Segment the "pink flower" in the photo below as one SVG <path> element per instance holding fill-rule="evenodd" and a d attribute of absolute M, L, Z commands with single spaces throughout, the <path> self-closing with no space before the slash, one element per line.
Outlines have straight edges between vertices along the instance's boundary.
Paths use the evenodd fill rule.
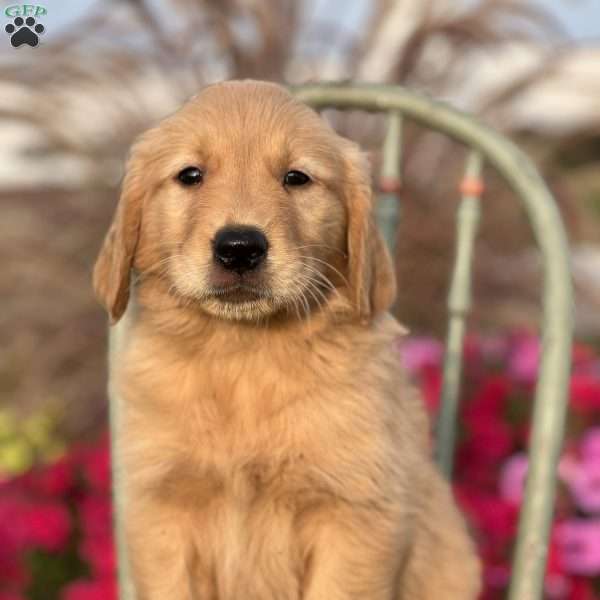
<path fill-rule="evenodd" d="M 556 525 L 556 539 L 562 563 L 566 572 L 576 575 L 593 576 L 600 575 L 600 520 L 571 519 Z"/>
<path fill-rule="evenodd" d="M 540 345 L 539 340 L 535 337 L 526 335 L 517 339 L 508 362 L 508 374 L 517 381 L 528 384 L 534 383 L 537 378 L 540 355 Z"/>
<path fill-rule="evenodd" d="M 579 508 L 585 512 L 592 514 L 600 512 L 600 461 L 582 461 L 576 477 L 570 482 L 569 486 L 574 499 Z"/>
<path fill-rule="evenodd" d="M 501 470 L 499 482 L 499 488 L 501 497 L 512 504 L 520 505 L 523 499 L 525 482 L 528 468 L 528 462 L 527 455 L 523 453 L 518 453 L 509 458 L 505 463 Z"/>
<path fill-rule="evenodd" d="M 587 431 L 583 436 L 580 443 L 580 450 L 583 461 L 600 461 L 600 427 L 594 427 L 587 430 Z"/>
<path fill-rule="evenodd" d="M 405 368 L 410 372 L 415 373 L 428 366 L 438 366 L 441 364 L 444 350 L 442 343 L 430 338 L 414 338 L 404 341 L 400 346 L 401 359 Z"/>
<path fill-rule="evenodd" d="M 600 513 L 600 428 L 596 427 L 588 430 L 583 436 L 580 442 L 578 456 L 572 452 L 562 458 L 559 465 L 559 474 L 562 480 L 566 483 L 577 506 L 583 511 L 589 513 Z"/>
<path fill-rule="evenodd" d="M 116 583 L 114 579 L 108 579 L 104 580 L 78 580 L 68 585 L 64 590 L 62 594 L 62 600 L 117 600 L 117 596 Z"/>

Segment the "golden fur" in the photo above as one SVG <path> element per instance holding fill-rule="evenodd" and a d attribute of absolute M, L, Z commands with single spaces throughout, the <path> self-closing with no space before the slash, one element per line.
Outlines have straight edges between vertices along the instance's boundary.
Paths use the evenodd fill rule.
<path fill-rule="evenodd" d="M 430 459 L 427 420 L 421 400 L 407 383 L 392 345 L 403 329 L 387 312 L 396 292 L 391 260 L 371 218 L 372 201 L 368 168 L 356 145 L 337 136 L 318 115 L 274 84 L 246 81 L 210 85 L 174 115 L 143 135 L 132 150 L 116 215 L 95 267 L 94 285 L 114 324 L 124 314 L 131 293 L 128 336 L 112 362 L 111 385 L 124 403 L 121 444 L 126 497 L 126 537 L 138 600 L 467 600 L 476 598 L 479 588 L 479 563 L 449 488 Z M 212 258 L 211 242 L 217 230 L 227 224 L 253 225 L 264 231 L 269 241 L 268 260 L 243 291 L 221 293 L 217 285 L 223 276 Z M 200 166 L 205 174 L 202 184 L 186 189 L 175 178 L 188 165 Z M 292 168 L 307 172 L 313 182 L 296 188 L 282 186 L 283 175 Z"/>

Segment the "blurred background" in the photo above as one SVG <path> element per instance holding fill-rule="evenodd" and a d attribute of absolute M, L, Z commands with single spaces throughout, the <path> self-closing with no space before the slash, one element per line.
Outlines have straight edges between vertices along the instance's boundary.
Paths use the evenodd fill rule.
<path fill-rule="evenodd" d="M 47 0 L 38 22 L 45 26 L 38 46 L 13 47 L 3 26 L 14 21 L 4 10 L 15 4 L 3 1 L 0 47 L 0 254 L 2 258 L 0 340 L 0 482 L 23 481 L 38 493 L 40 483 L 26 478 L 41 464 L 59 470 L 52 482 L 65 494 L 74 494 L 73 464 L 83 469 L 96 499 L 106 493 L 106 318 L 92 294 L 90 271 L 115 206 L 126 153 L 136 135 L 172 112 L 203 85 L 228 78 L 257 78 L 292 84 L 325 81 L 399 83 L 473 113 L 518 143 L 534 160 L 557 198 L 571 244 L 572 270 L 576 288 L 576 331 L 586 379 L 578 388 L 587 411 L 573 427 L 576 442 L 600 424 L 600 363 L 595 356 L 600 338 L 600 112 L 600 3 L 592 0 Z M 404 175 L 396 260 L 400 293 L 396 314 L 421 343 L 408 358 L 434 407 L 439 384 L 439 340 L 445 334 L 447 290 L 453 253 L 455 217 L 465 152 L 438 135 L 409 124 L 406 131 Z M 483 219 L 476 249 L 474 307 L 469 326 L 478 338 L 471 347 L 493 372 L 512 368 L 509 389 L 499 392 L 479 370 L 471 390 L 476 396 L 479 383 L 494 397 L 518 399 L 529 394 L 537 358 L 536 334 L 540 312 L 539 259 L 528 223 L 518 203 L 501 180 L 487 172 Z M 59 598 L 65 584 L 76 577 L 91 577 L 99 556 L 89 549 L 84 557 L 65 524 L 64 539 L 70 541 L 68 560 L 50 569 L 54 546 L 41 546 L 41 567 L 3 566 L 0 550 L 0 599 L 4 585 L 16 597 Z M 370 149 L 377 172 L 386 123 L 380 116 L 326 112 L 336 129 Z M 600 573 L 600 544 L 595 544 L 588 573 L 573 573 L 550 590 L 553 598 L 596 598 L 591 579 Z M 500 560 L 488 576 L 497 582 L 491 593 L 502 593 L 507 571 Z M 89 597 L 84 585 L 69 588 L 70 599 L 109 598 L 108 587 Z M 600 541 L 600 499 L 590 518 Z M 95 514 L 92 502 L 90 527 L 110 513 L 106 505 Z M 505 450 L 503 458 L 526 447 L 526 439 Z M 13 518 L 16 504 L 0 517 Z M 76 531 L 87 531 L 83 516 Z"/>
<path fill-rule="evenodd" d="M 510 136 L 531 154 L 557 196 L 573 246 L 574 273 L 578 286 L 578 332 L 585 337 L 600 335 L 600 174 L 600 13 L 598 0 L 418 0 L 301 1 L 297 0 L 199 0 L 94 2 L 87 0 L 46 2 L 45 30 L 38 47 L 11 47 L 6 34 L 0 54 L 0 195 L 3 261 L 0 366 L 0 404 L 27 415 L 41 407 L 57 414 L 65 434 L 78 437 L 102 427 L 106 415 L 105 386 L 106 319 L 92 297 L 90 278 L 92 264 L 116 203 L 124 158 L 134 136 L 173 111 L 205 84 L 221 79 L 249 77 L 291 83 L 322 81 L 362 81 L 400 83 L 472 112 Z M 401 198 L 403 211 L 397 259 L 400 283 L 399 316 L 414 332 L 444 332 L 445 301 L 452 250 L 458 179 L 463 159 L 443 137 L 409 127 L 406 144 L 405 185 Z M 477 251 L 474 327 L 534 326 L 539 315 L 537 257 L 526 219 L 507 189 L 490 174 L 483 226 Z M 385 132 L 381 118 L 351 115 L 334 117 L 337 129 L 374 151 L 374 164 Z"/>
<path fill-rule="evenodd" d="M 251 77 L 289 83 L 324 81 L 365 81 L 398 83 L 427 93 L 477 115 L 517 141 L 532 155 L 558 198 L 573 246 L 574 274 L 579 283 L 578 328 L 585 337 L 599 334 L 600 272 L 600 48 L 593 37 L 600 34 L 600 5 L 594 0 L 494 0 L 462 2 L 438 0 L 289 1 L 213 0 L 93 2 L 89 0 L 48 2 L 40 46 L 14 48 L 4 36 L 0 66 L 0 191 L 3 261 L 0 366 L 1 403 L 25 415 L 40 408 L 55 410 L 67 435 L 83 436 L 105 422 L 105 318 L 91 295 L 90 270 L 115 205 L 126 151 L 136 135 L 175 109 L 204 84 L 222 79 Z M 398 263 L 401 292 L 397 316 L 415 332 L 444 332 L 445 299 L 451 259 L 458 180 L 463 158 L 440 136 L 414 128 L 408 130 Z M 476 263 L 475 326 L 498 327 L 535 324 L 539 314 L 536 254 L 528 225 L 517 203 L 492 175 Z M 380 118 L 351 115 L 335 117 L 336 127 L 376 153 L 381 146 L 385 124 Z"/>

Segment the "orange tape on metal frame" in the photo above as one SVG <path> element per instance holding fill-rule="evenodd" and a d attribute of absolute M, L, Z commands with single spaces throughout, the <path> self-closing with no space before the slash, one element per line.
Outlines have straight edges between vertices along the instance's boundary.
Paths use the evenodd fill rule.
<path fill-rule="evenodd" d="M 460 185 L 460 191 L 463 195 L 468 196 L 479 197 L 484 193 L 485 187 L 483 180 L 479 178 L 467 178 L 469 177 L 463 179 Z"/>
<path fill-rule="evenodd" d="M 400 178 L 394 177 L 384 177 L 386 176 L 380 178 L 379 183 L 379 187 L 381 192 L 388 193 L 395 193 L 399 192 L 402 186 Z"/>

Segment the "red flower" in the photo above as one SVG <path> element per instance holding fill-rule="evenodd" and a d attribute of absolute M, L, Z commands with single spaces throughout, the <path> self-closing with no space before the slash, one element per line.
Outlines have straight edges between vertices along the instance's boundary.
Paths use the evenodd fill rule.
<path fill-rule="evenodd" d="M 464 341 L 463 350 L 463 360 L 466 367 L 478 367 L 482 361 L 483 351 L 481 341 L 477 335 L 473 334 L 467 334 Z"/>
<path fill-rule="evenodd" d="M 114 576 L 116 569 L 115 555 L 112 536 L 108 535 L 103 536 L 89 537 L 84 539 L 81 545 L 80 550 L 81 557 L 85 559 L 90 565 L 93 575 L 100 578 L 104 578 Z"/>
<path fill-rule="evenodd" d="M 73 465 L 68 455 L 49 465 L 45 465 L 34 469 L 21 478 L 25 488 L 29 491 L 51 497 L 64 496 L 73 488 L 75 480 Z"/>
<path fill-rule="evenodd" d="M 572 350 L 572 363 L 575 371 L 584 370 L 592 368 L 597 358 L 593 348 L 588 345 L 577 342 L 574 342 Z"/>
<path fill-rule="evenodd" d="M 572 408 L 580 413 L 585 415 L 596 411 L 600 411 L 600 378 L 587 374 L 576 374 L 571 376 L 570 389 L 570 399 Z"/>
<path fill-rule="evenodd" d="M 24 515 L 23 525 L 25 526 L 28 545 L 32 547 L 38 547 L 50 551 L 58 551 L 64 549 L 68 541 L 71 530 L 71 524 L 68 512 L 64 506 L 57 504 L 41 503 L 36 505 L 31 505 Z"/>
<path fill-rule="evenodd" d="M 495 564 L 488 562 L 484 567 L 483 577 L 486 587 L 490 590 L 502 590 L 506 588 L 510 581 L 510 567 L 506 564 L 501 563 L 499 564 Z"/>
<path fill-rule="evenodd" d="M 6 545 L 0 548 L 0 582 L 6 584 L 10 584 L 21 587 L 27 584 L 29 580 L 28 574 L 25 570 L 23 564 L 15 550 L 7 539 L 5 535 L 2 527 L 0 527 L 0 537 L 5 541 Z"/>
<path fill-rule="evenodd" d="M 110 492 L 111 480 L 111 474 L 110 455 L 108 441 L 108 437 L 97 446 L 80 449 L 78 459 L 83 468 L 85 478 L 94 491 L 104 493 Z"/>
<path fill-rule="evenodd" d="M 80 504 L 79 509 L 81 524 L 84 535 L 88 537 L 105 536 L 110 535 L 112 530 L 112 509 L 110 499 L 107 495 L 94 494 L 85 497 Z"/>
<path fill-rule="evenodd" d="M 4 547 L 15 553 L 19 553 L 26 549 L 38 547 L 50 551 L 62 550 L 66 545 L 71 532 L 71 524 L 69 514 L 65 507 L 57 503 L 45 501 L 35 502 L 20 494 L 11 494 L 4 497 L 0 503 L 0 532 Z"/>
<path fill-rule="evenodd" d="M 466 427 L 466 437 L 457 450 L 458 479 L 491 491 L 497 487 L 498 469 L 507 457 L 514 452 L 516 441 L 515 431 L 502 419 L 507 398 L 512 384 L 504 376 L 489 376 L 465 407 L 462 420 Z"/>
<path fill-rule="evenodd" d="M 560 550 L 557 543 L 556 528 L 552 529 L 548 551 L 546 572 L 544 585 L 545 589 L 545 596 L 549 599 L 563 600 L 566 599 L 571 589 L 571 584 L 570 577 L 565 573 L 563 564 L 561 559 Z"/>
<path fill-rule="evenodd" d="M 0 591 L 0 600 L 25 600 L 25 596 L 19 593 L 13 592 L 4 592 Z M 1 576 L 0 579 L 1 581 Z"/>
<path fill-rule="evenodd" d="M 499 466 L 499 462 L 511 454 L 514 444 L 514 436 L 513 431 L 507 424 L 492 417 L 483 417 L 475 424 L 471 425 L 470 436 L 461 449 L 461 453 L 467 455 L 469 460 L 477 462 L 482 460 L 495 466 Z"/>
<path fill-rule="evenodd" d="M 442 376 L 440 368 L 435 366 L 430 365 L 423 368 L 420 375 L 421 379 L 420 384 L 426 406 L 430 414 L 436 414 L 439 408 L 440 396 L 442 384 Z"/>
<path fill-rule="evenodd" d="M 586 578 L 576 577 L 571 579 L 571 588 L 567 597 L 566 600 L 599 600 L 598 596 L 595 592 L 590 580 Z"/>
<path fill-rule="evenodd" d="M 512 388 L 512 383 L 508 378 L 502 375 L 493 375 L 486 378 L 481 386 L 466 406 L 464 412 L 464 419 L 470 427 L 477 427 L 478 423 L 482 422 L 488 423 L 492 421 L 497 423 L 502 421 L 505 410 L 507 400 Z"/>
<path fill-rule="evenodd" d="M 506 552 L 509 544 L 515 536 L 518 516 L 518 508 L 494 495 L 472 490 L 464 486 L 457 486 L 456 491 L 457 499 L 477 531 L 481 533 L 480 545 L 484 556 L 488 557 L 501 556 Z"/>

